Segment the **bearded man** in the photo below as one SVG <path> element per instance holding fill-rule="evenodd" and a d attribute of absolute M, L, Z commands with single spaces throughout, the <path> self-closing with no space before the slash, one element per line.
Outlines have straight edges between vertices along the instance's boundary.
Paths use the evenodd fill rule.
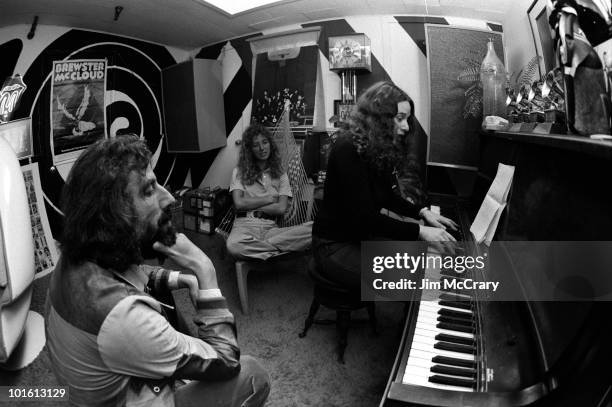
<path fill-rule="evenodd" d="M 60 384 L 68 386 L 71 404 L 86 406 L 182 406 L 191 405 L 214 406 L 262 406 L 269 392 L 269 377 L 254 358 L 240 357 L 234 320 L 218 287 L 215 269 L 210 259 L 195 245 L 173 227 L 169 213 L 174 198 L 164 187 L 158 184 L 150 163 L 151 154 L 144 142 L 133 134 L 94 143 L 81 155 L 72 168 L 63 191 L 64 228 L 61 240 L 61 258 L 51 277 L 46 314 L 47 347 L 54 372 Z M 169 291 L 187 287 L 196 310 L 193 320 L 198 329 L 195 337 L 180 331 L 167 319 Z M 155 256 L 166 256 L 182 267 L 182 273 L 144 265 L 144 260 Z"/>

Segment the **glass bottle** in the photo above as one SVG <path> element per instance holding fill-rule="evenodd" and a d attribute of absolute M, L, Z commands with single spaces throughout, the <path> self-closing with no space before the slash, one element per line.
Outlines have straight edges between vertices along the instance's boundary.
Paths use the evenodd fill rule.
<path fill-rule="evenodd" d="M 481 65 L 480 76 L 483 89 L 483 118 L 487 116 L 497 116 L 506 118 L 506 92 L 505 88 L 506 80 L 506 71 L 504 65 L 498 57 L 494 49 L 493 39 L 490 39 L 487 45 L 488 49 L 485 57 Z"/>

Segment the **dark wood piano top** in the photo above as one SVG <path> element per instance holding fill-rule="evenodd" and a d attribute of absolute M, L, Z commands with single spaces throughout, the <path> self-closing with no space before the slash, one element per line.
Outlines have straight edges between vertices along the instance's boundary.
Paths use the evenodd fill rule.
<path fill-rule="evenodd" d="M 492 131 L 482 131 L 483 137 L 496 137 L 523 143 L 528 143 L 567 150 L 573 151 L 594 156 L 612 161 L 612 141 L 592 139 L 588 137 L 558 134 L 542 134 L 514 132 Z"/>

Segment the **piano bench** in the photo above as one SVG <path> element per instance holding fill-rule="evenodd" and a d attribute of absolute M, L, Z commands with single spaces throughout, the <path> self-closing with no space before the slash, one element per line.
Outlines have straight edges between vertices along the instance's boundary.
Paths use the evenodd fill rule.
<path fill-rule="evenodd" d="M 335 324 L 337 329 L 338 341 L 338 361 L 344 364 L 344 353 L 347 345 L 348 329 L 351 322 L 351 312 L 359 309 L 366 308 L 368 313 L 370 326 L 373 334 L 376 334 L 376 326 L 375 307 L 374 302 L 365 302 L 361 301 L 361 295 L 359 290 L 353 291 L 328 279 L 320 273 L 315 263 L 314 259 L 311 259 L 308 266 L 308 272 L 314 282 L 313 298 L 308 315 L 305 321 L 304 330 L 298 335 L 301 338 L 305 337 L 310 327 L 314 324 Z M 316 320 L 315 317 L 320 306 L 336 311 L 336 320 Z"/>

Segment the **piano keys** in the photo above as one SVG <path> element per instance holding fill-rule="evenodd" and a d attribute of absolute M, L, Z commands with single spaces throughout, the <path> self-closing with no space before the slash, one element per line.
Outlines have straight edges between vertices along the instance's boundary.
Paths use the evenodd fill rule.
<path fill-rule="evenodd" d="M 477 293 L 466 290 L 441 289 L 419 292 L 410 304 L 404 329 L 404 337 L 394 370 L 395 376 L 390 382 L 381 406 L 402 405 L 447 406 L 468 405 L 476 401 L 480 405 L 505 405 L 501 400 L 492 401 L 497 397 L 493 395 L 519 385 L 517 378 L 500 378 L 499 383 L 495 381 L 495 373 L 506 367 L 514 371 L 519 371 L 512 359 L 519 360 L 513 346 L 506 341 L 503 345 L 486 343 L 493 336 L 482 322 L 483 315 L 498 312 L 496 303 L 489 310 L 479 300 Z M 469 278 L 479 281 L 484 277 L 475 274 L 477 269 L 461 274 L 436 268 L 426 268 L 422 277 L 435 283 L 444 279 L 463 280 Z M 460 237 L 469 235 L 466 213 L 455 208 L 449 208 L 442 214 L 458 220 L 462 230 L 455 234 Z M 467 254 L 477 256 L 475 242 L 464 239 L 459 246 Z M 485 350 L 486 344 L 495 348 L 504 356 L 490 358 Z M 513 325 L 512 331 L 526 328 Z M 538 388 L 531 391 L 534 396 L 539 394 Z M 505 304 L 501 304 L 501 308 L 507 308 Z M 509 322 L 516 323 L 511 317 Z M 437 254 L 430 251 L 428 255 Z"/>

